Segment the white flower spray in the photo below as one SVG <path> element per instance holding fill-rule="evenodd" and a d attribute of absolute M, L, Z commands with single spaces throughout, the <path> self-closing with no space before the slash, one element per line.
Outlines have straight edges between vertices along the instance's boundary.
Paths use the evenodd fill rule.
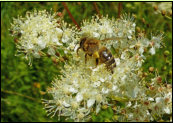
<path fill-rule="evenodd" d="M 106 105 L 109 106 L 116 106 L 113 102 L 119 101 L 125 103 L 125 107 L 117 106 L 116 113 L 119 117 L 116 121 L 155 121 L 156 116 L 161 117 L 165 114 L 172 114 L 172 85 L 162 86 L 159 75 L 152 79 L 150 83 L 146 82 L 141 69 L 142 64 L 146 58 L 143 54 L 147 48 L 151 55 L 155 54 L 155 49 L 160 48 L 162 41 L 162 34 L 154 36 L 152 35 L 150 39 L 146 38 L 143 34 L 137 37 L 135 35 L 135 29 L 136 25 L 133 18 L 130 16 L 125 14 L 118 19 L 109 19 L 108 16 L 99 18 L 98 16 L 94 16 L 90 21 L 83 21 L 80 32 L 73 27 L 68 29 L 63 21 L 61 24 L 57 23 L 58 19 L 54 19 L 54 15 L 50 15 L 44 11 L 36 12 L 28 14 L 25 19 L 21 18 L 14 20 L 14 24 L 12 24 L 13 34 L 14 36 L 21 33 L 21 37 L 19 37 L 19 42 L 17 45 L 18 50 L 22 50 L 26 55 L 26 57 L 32 56 L 36 57 L 40 57 L 39 52 L 46 48 L 49 55 L 55 55 L 54 47 L 58 47 L 63 49 L 72 56 L 69 63 L 64 64 L 65 69 L 61 70 L 62 74 L 60 79 L 56 78 L 52 83 L 52 87 L 47 90 L 53 96 L 53 100 L 42 100 L 49 115 L 54 116 L 56 115 L 61 116 L 65 116 L 76 121 L 89 121 L 91 118 L 90 112 L 98 114 L 102 106 Z M 101 45 L 107 47 L 110 51 L 114 51 L 113 55 L 116 62 L 116 66 L 112 73 L 106 69 L 105 64 L 99 64 L 97 67 L 95 63 L 95 58 L 91 57 L 88 58 L 87 63 L 85 63 L 85 52 L 79 49 L 79 53 L 77 56 L 76 50 L 79 45 L 80 39 L 85 36 L 102 40 L 109 39 L 109 40 L 101 42 Z"/>
<path fill-rule="evenodd" d="M 18 52 L 22 52 L 25 54 L 25 58 L 30 60 L 29 61 L 29 65 L 31 65 L 33 56 L 35 58 L 39 58 L 44 55 L 47 54 L 53 56 L 57 56 L 55 55 L 57 47 L 58 48 L 62 49 L 64 48 L 63 44 L 70 45 L 73 39 L 74 42 L 75 40 L 74 36 L 75 30 L 75 28 L 68 28 L 66 23 L 59 18 L 55 18 L 57 14 L 58 13 L 51 14 L 44 10 L 45 11 L 40 11 L 34 10 L 34 12 L 27 12 L 25 18 L 21 17 L 18 17 L 18 19 L 14 19 L 13 24 L 11 24 L 11 28 L 12 36 L 16 37 L 17 43 Z M 64 51 L 66 54 L 68 49 L 64 49 Z M 47 50 L 47 53 L 44 51 L 43 50 Z"/>

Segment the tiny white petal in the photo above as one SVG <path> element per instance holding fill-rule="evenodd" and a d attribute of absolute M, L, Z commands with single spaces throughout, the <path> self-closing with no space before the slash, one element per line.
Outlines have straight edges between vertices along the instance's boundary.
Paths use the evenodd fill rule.
<path fill-rule="evenodd" d="M 165 107 L 167 108 L 164 108 L 165 113 L 170 114 L 171 114 L 171 112 L 169 108 L 170 107 Z"/>
<path fill-rule="evenodd" d="M 100 37 L 100 34 L 96 32 L 93 32 L 93 37 L 98 38 Z"/>
<path fill-rule="evenodd" d="M 146 111 L 148 116 L 150 116 L 151 115 L 148 110 Z"/>
<path fill-rule="evenodd" d="M 63 31 L 59 28 L 56 28 L 57 34 L 58 32 L 58 37 L 62 36 Z"/>
<path fill-rule="evenodd" d="M 81 102 L 83 99 L 83 97 L 81 93 L 78 93 L 76 96 L 76 100 L 77 102 Z"/>
<path fill-rule="evenodd" d="M 128 30 L 129 33 L 132 34 L 132 30 Z"/>
<path fill-rule="evenodd" d="M 152 54 L 150 55 L 154 55 L 155 53 L 155 48 L 153 47 L 148 51 Z"/>
<path fill-rule="evenodd" d="M 66 101 L 63 101 L 63 105 L 66 107 L 70 107 L 70 104 L 66 103 Z"/>
<path fill-rule="evenodd" d="M 103 94 L 107 94 L 109 91 L 109 89 L 102 88 L 102 92 Z"/>
<path fill-rule="evenodd" d="M 69 91 L 73 93 L 77 93 L 78 91 L 78 90 L 72 87 L 71 88 L 70 86 Z"/>
<path fill-rule="evenodd" d="M 133 104 L 129 101 L 128 105 L 126 106 L 129 107 Z"/>
<path fill-rule="evenodd" d="M 89 108 L 95 103 L 95 99 L 89 99 L 87 102 L 87 107 Z"/>
<path fill-rule="evenodd" d="M 97 87 L 100 86 L 101 82 L 100 84 L 100 81 L 96 81 L 98 82 L 94 82 L 93 87 Z"/>
<path fill-rule="evenodd" d="M 139 53 L 142 54 L 143 54 L 144 50 L 144 48 L 142 47 L 139 48 Z"/>
<path fill-rule="evenodd" d="M 49 55 L 55 55 L 55 50 L 53 48 L 49 48 L 47 52 L 48 52 Z"/>
<path fill-rule="evenodd" d="M 41 49 L 44 49 L 46 46 L 46 42 L 42 40 L 44 39 L 40 38 L 42 37 L 38 38 L 38 42 L 37 42 Z"/>
<path fill-rule="evenodd" d="M 163 101 L 162 97 L 156 97 L 155 99 L 157 104 L 158 103 L 159 103 Z"/>
<path fill-rule="evenodd" d="M 133 91 L 133 97 L 136 98 L 138 93 L 140 90 L 137 86 L 136 86 Z"/>
<path fill-rule="evenodd" d="M 128 39 L 131 39 L 133 37 L 130 35 L 129 34 Z"/>
<path fill-rule="evenodd" d="M 150 97 L 147 99 L 150 101 L 154 101 L 154 99 Z"/>
<path fill-rule="evenodd" d="M 133 118 L 133 113 L 131 113 L 127 116 L 130 118 Z"/>
<path fill-rule="evenodd" d="M 38 52 L 34 52 L 33 55 L 35 58 L 40 58 L 40 54 Z"/>
<path fill-rule="evenodd" d="M 101 79 L 100 77 L 100 81 L 103 82 L 106 80 L 102 78 Z"/>
<path fill-rule="evenodd" d="M 135 27 L 136 25 L 137 24 L 133 23 L 132 26 Z"/>
<path fill-rule="evenodd" d="M 117 66 L 120 65 L 120 59 L 119 58 L 115 58 L 115 61 Z"/>
<path fill-rule="evenodd" d="M 100 104 L 99 103 L 96 107 L 96 114 L 98 114 L 101 108 Z"/>

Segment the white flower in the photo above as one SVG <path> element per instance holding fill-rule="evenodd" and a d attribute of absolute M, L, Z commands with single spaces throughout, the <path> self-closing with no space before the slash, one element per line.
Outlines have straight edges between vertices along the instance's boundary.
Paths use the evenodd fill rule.
<path fill-rule="evenodd" d="M 162 103 L 163 99 L 162 97 L 159 97 L 155 98 L 156 103 Z"/>
<path fill-rule="evenodd" d="M 46 53 L 52 56 L 55 56 L 58 49 L 62 49 L 65 54 L 69 54 L 70 60 L 66 63 L 61 71 L 60 79 L 55 79 L 52 83 L 52 87 L 47 91 L 53 96 L 53 100 L 42 100 L 49 115 L 55 116 L 56 114 L 59 116 L 65 116 L 74 120 L 75 121 L 86 121 L 91 118 L 90 113 L 93 109 L 98 114 L 103 105 L 114 106 L 114 100 L 127 104 L 123 107 L 126 114 L 121 116 L 122 107 L 118 106 L 116 111 L 120 116 L 119 120 L 127 119 L 125 121 L 140 121 L 151 120 L 156 110 L 160 117 L 164 113 L 172 113 L 171 107 L 172 103 L 171 101 L 164 103 L 167 98 L 172 98 L 172 93 L 170 93 L 165 89 L 162 94 L 156 92 L 147 87 L 148 83 L 141 77 L 141 67 L 146 57 L 144 55 L 144 49 L 152 46 L 149 52 L 154 55 L 157 48 L 161 47 L 162 35 L 155 36 L 151 36 L 151 40 L 150 40 L 143 36 L 136 38 L 135 33 L 136 24 L 131 16 L 125 14 L 118 19 L 109 19 L 108 16 L 100 18 L 97 16 L 93 17 L 90 21 L 82 21 L 81 30 L 76 31 L 74 27 L 67 28 L 67 23 L 62 21 L 59 25 L 56 18 L 45 11 L 37 12 L 37 11 L 27 16 L 24 20 L 23 18 L 16 19 L 12 25 L 12 30 L 13 28 L 15 37 L 19 32 L 22 33 L 17 46 L 18 49 L 24 51 L 27 58 L 35 57 L 40 58 L 40 54 L 46 50 Z M 112 73 L 108 70 L 105 63 L 101 63 L 96 66 L 96 61 L 94 57 L 88 56 L 86 65 L 85 62 L 85 52 L 79 49 L 79 54 L 77 55 L 76 51 L 79 46 L 80 40 L 84 36 L 106 41 L 100 41 L 100 47 L 107 47 L 113 56 L 116 63 L 116 67 L 114 67 Z M 159 86 L 155 78 L 151 80 L 153 86 L 157 88 Z M 111 48 L 116 50 L 114 54 L 111 49 Z M 162 108 L 154 110 L 161 105 Z M 149 108 L 152 112 L 147 112 Z"/>
<path fill-rule="evenodd" d="M 164 109 L 165 113 L 170 114 L 171 114 L 171 109 L 170 111 L 169 107 L 165 107 Z"/>
<path fill-rule="evenodd" d="M 130 107 L 132 104 L 130 101 L 127 106 L 128 107 Z"/>

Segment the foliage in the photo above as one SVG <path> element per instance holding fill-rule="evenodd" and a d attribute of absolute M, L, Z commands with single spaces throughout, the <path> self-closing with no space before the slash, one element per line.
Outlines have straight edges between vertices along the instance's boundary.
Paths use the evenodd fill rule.
<path fill-rule="evenodd" d="M 55 76 L 60 74 L 61 63 L 58 65 L 54 65 L 52 61 L 46 57 L 42 59 L 35 59 L 31 67 L 28 66 L 28 61 L 19 57 L 15 57 L 16 49 L 14 41 L 9 33 L 10 23 L 12 22 L 12 18 L 18 15 L 24 16 L 27 11 L 33 11 L 35 7 L 36 9 L 41 10 L 45 9 L 49 11 L 52 7 L 53 12 L 62 12 L 65 21 L 74 25 L 68 14 L 61 3 L 57 2 L 2 2 L 1 5 L 1 71 L 1 122 L 8 121 L 47 121 L 58 121 L 58 117 L 51 118 L 46 116 L 46 113 L 40 100 L 43 98 L 49 98 L 47 94 L 45 94 L 47 88 Z M 163 79 L 163 83 L 172 83 L 172 19 L 166 17 L 161 14 L 155 14 L 155 10 L 151 4 L 142 2 L 124 2 L 122 12 L 133 13 L 133 15 L 136 19 L 137 26 L 136 31 L 148 31 L 145 33 L 150 34 L 150 30 L 154 30 L 153 34 L 157 34 L 158 30 L 164 32 L 165 36 L 164 41 L 165 47 L 156 52 L 156 55 L 148 57 L 143 66 L 143 71 L 147 74 L 150 79 L 152 75 L 150 70 L 149 72 L 149 67 L 154 67 L 154 71 L 156 69 Z M 97 13 L 93 6 L 93 3 L 89 2 L 71 2 L 66 4 L 67 5 L 75 19 L 80 25 L 83 19 L 91 19 L 91 15 L 92 16 Z M 104 15 L 109 15 L 109 17 L 118 17 L 118 2 L 98 2 L 97 5 L 101 14 Z M 112 121 L 116 116 L 112 117 L 113 112 L 109 107 L 106 111 L 105 109 L 98 114 L 98 116 L 92 115 L 92 121 Z M 61 118 L 61 122 L 65 120 L 65 118 Z M 165 121 L 170 119 L 164 119 Z"/>

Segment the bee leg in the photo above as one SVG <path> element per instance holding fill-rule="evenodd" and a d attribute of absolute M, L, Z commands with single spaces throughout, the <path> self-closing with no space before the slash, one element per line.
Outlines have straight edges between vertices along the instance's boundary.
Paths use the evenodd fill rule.
<path fill-rule="evenodd" d="M 81 47 L 78 47 L 77 50 L 77 54 L 78 56 L 78 52 Z"/>
<path fill-rule="evenodd" d="M 87 56 L 88 54 L 86 52 L 85 57 L 85 65 L 87 61 Z"/>
<path fill-rule="evenodd" d="M 112 68 L 111 71 L 112 75 L 114 72 Z"/>
<path fill-rule="evenodd" d="M 98 62 L 98 58 L 96 58 L 96 67 L 97 67 L 99 60 Z"/>
<path fill-rule="evenodd" d="M 112 75 L 114 72 L 114 68 L 116 67 L 116 63 L 114 63 L 110 68 Z"/>
<path fill-rule="evenodd" d="M 110 70 L 113 75 L 114 72 L 114 68 L 115 67 L 111 66 Z"/>

